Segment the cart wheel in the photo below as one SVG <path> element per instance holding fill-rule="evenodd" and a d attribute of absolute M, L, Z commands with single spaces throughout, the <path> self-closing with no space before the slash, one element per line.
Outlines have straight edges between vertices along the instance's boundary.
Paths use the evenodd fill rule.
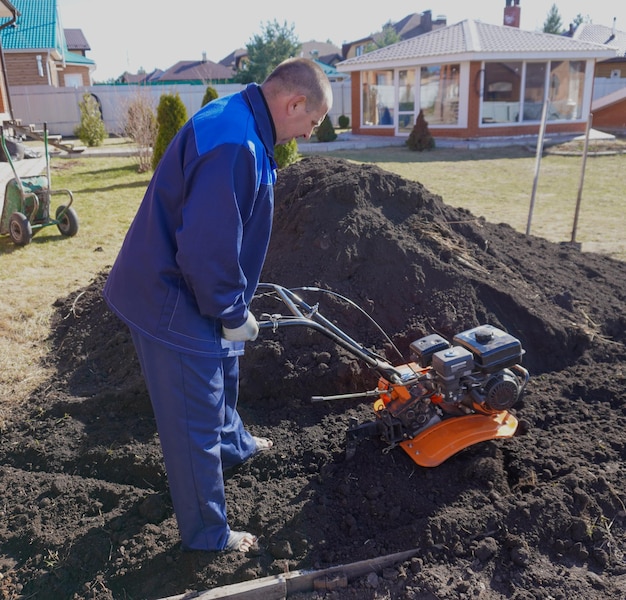
<path fill-rule="evenodd" d="M 64 205 L 60 205 L 56 211 L 56 218 L 58 221 L 57 226 L 61 234 L 70 237 L 76 235 L 79 226 L 77 214 L 72 207 L 65 207 Z M 59 219 L 59 216 L 64 210 L 64 214 Z"/>
<path fill-rule="evenodd" d="M 17 212 L 11 214 L 9 221 L 9 233 L 12 240 L 16 245 L 24 246 L 30 243 L 33 235 L 31 223 L 23 213 Z"/>

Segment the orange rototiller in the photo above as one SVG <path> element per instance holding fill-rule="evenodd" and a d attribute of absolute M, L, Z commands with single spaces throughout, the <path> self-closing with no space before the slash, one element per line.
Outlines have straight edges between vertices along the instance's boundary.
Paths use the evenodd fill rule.
<path fill-rule="evenodd" d="M 451 343 L 438 334 L 431 334 L 410 343 L 411 360 L 396 366 L 354 340 L 320 313 L 318 305 L 310 306 L 292 290 L 271 283 L 260 283 L 257 292 L 259 296 L 274 297 L 289 309 L 289 315 L 263 313 L 259 321 L 259 328 L 274 330 L 289 326 L 306 326 L 317 330 L 366 363 L 380 375 L 376 389 L 354 394 L 312 397 L 312 401 L 320 401 L 371 396 L 376 398 L 373 404 L 375 420 L 360 423 L 351 418 L 347 431 L 347 456 L 353 455 L 358 441 L 367 437 L 379 436 L 387 445 L 387 451 L 399 445 L 419 466 L 430 467 L 437 466 L 458 452 L 476 443 L 499 438 L 511 438 L 520 428 L 517 418 L 508 411 L 520 398 L 529 380 L 529 373 L 520 364 L 524 353 L 519 340 L 499 328 L 486 324 L 464 331 L 454 336 Z M 297 290 L 325 292 L 319 288 L 305 287 Z"/>

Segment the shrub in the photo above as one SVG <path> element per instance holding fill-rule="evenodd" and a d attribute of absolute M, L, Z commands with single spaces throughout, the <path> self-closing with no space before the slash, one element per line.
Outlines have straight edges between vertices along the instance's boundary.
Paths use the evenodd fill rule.
<path fill-rule="evenodd" d="M 327 114 L 324 119 L 317 129 L 316 134 L 318 141 L 323 142 L 330 142 L 335 140 L 337 136 L 331 121 Z"/>
<path fill-rule="evenodd" d="M 91 93 L 85 93 L 79 103 L 79 107 L 81 116 L 80 123 L 74 130 L 75 135 L 85 144 L 90 147 L 101 145 L 107 136 L 106 129 L 102 117 L 100 106 L 96 98 Z"/>
<path fill-rule="evenodd" d="M 159 104 L 157 108 L 157 134 L 152 156 L 152 168 L 155 170 L 167 147 L 176 134 L 188 119 L 186 108 L 178 93 L 175 94 L 164 94 L 160 97 Z"/>
<path fill-rule="evenodd" d="M 213 87 L 211 86 L 207 86 L 207 87 L 204 94 L 201 106 L 204 106 L 213 100 L 217 99 L 218 98 L 218 94 L 217 90 Z"/>
<path fill-rule="evenodd" d="M 435 141 L 429 130 L 427 121 L 426 121 L 422 110 L 420 110 L 414 126 L 408 138 L 406 143 L 410 150 L 419 151 L 434 149 L 435 145 Z"/>
<path fill-rule="evenodd" d="M 139 92 L 127 103 L 124 124 L 124 129 L 125 135 L 133 141 L 137 146 L 139 166 L 138 172 L 143 173 L 147 171 L 151 168 L 151 161 L 152 151 L 155 141 L 157 130 L 157 125 L 155 112 L 153 104 L 149 96 Z"/>
<path fill-rule="evenodd" d="M 298 150 L 297 140 L 294 138 L 288 143 L 274 146 L 274 157 L 278 167 L 280 169 L 284 168 L 297 161 L 300 156 Z"/>
<path fill-rule="evenodd" d="M 341 129 L 347 129 L 349 126 L 350 121 L 348 116 L 341 114 L 338 118 L 338 127 Z"/>

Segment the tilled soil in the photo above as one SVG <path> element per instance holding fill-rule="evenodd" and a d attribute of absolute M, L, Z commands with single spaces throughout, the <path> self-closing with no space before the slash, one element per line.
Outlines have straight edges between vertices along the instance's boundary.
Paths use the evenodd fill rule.
<path fill-rule="evenodd" d="M 434 332 L 451 339 L 454 334 L 487 322 L 520 339 L 531 380 L 513 411 L 529 430 L 523 435 L 476 444 L 434 468 L 419 467 L 398 447 L 388 450 L 380 438 L 362 440 L 353 459 L 347 459 L 345 433 L 350 418 L 373 419 L 371 399 L 353 398 L 311 403 L 310 396 L 355 393 L 375 388 L 378 375 L 354 356 L 311 328 L 264 329 L 242 359 L 240 412 L 252 433 L 272 437 L 275 447 L 225 475 L 231 525 L 260 535 L 258 546 L 248 554 L 181 552 L 152 412 L 127 330 L 107 309 L 100 295 L 106 271 L 85 288 L 57 301 L 49 358 L 57 374 L 7 419 L 1 440 L 0 599 L 158 599 L 302 569 L 322 569 L 412 550 L 411 558 L 365 574 L 332 591 L 312 591 L 296 595 L 307 599 L 620 599 L 626 598 L 626 471 L 624 467 L 626 436 L 626 264 L 520 233 L 450 206 L 420 185 L 379 169 L 332 158 L 311 157 L 278 173 L 275 225 L 263 280 L 284 285 L 334 291 L 300 291 L 301 295 L 355 339 L 396 363 L 400 362 L 384 332 L 407 360 L 409 342 Z M 353 300 L 379 327 L 341 297 Z"/>

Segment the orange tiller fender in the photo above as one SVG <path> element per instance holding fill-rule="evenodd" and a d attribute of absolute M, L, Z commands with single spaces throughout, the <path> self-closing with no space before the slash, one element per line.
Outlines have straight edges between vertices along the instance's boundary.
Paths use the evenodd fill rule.
<path fill-rule="evenodd" d="M 422 432 L 412 439 L 403 441 L 399 444 L 416 464 L 426 467 L 434 467 L 439 465 L 456 453 L 474 444 L 492 439 L 513 437 L 519 424 L 517 418 L 507 411 L 502 411 L 491 415 L 475 414 L 447 419 L 440 422 Z"/>

